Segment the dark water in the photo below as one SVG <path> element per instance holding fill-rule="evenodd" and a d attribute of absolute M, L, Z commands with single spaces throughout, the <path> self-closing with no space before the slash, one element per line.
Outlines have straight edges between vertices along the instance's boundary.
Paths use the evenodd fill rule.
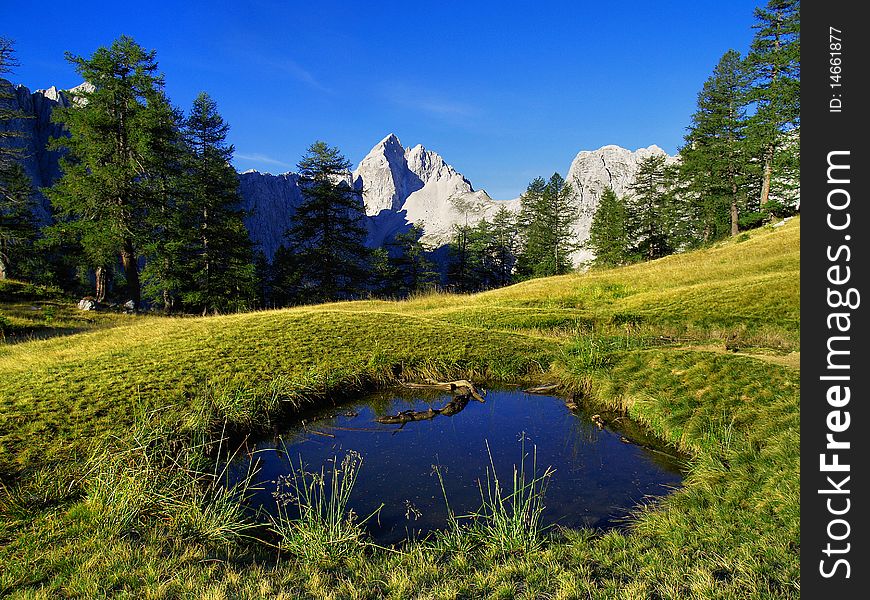
<path fill-rule="evenodd" d="M 366 524 L 374 540 L 389 543 L 444 527 L 447 514 L 443 495 L 433 465 L 440 467 L 450 504 L 456 515 L 479 509 L 481 502 L 478 480 L 485 480 L 489 460 L 488 444 L 499 479 L 510 487 L 513 467 L 521 462 L 524 437 L 527 470 L 531 468 L 531 452 L 536 449 L 539 475 L 548 467 L 554 468 L 545 496 L 544 523 L 572 527 L 612 527 L 620 524 L 630 510 L 646 497 L 664 495 L 681 482 L 680 462 L 672 457 L 623 441 L 623 432 L 598 428 L 586 414 L 569 411 L 563 400 L 553 397 L 527 394 L 518 390 L 490 390 L 485 403 L 471 401 L 460 413 L 397 425 L 375 423 L 375 417 L 447 405 L 450 395 L 421 394 L 419 390 L 392 390 L 306 416 L 279 434 L 249 445 L 251 453 L 239 455 L 231 466 L 231 478 L 247 471 L 252 456 L 260 465 L 254 481 L 260 483 L 249 503 L 274 513 L 276 480 L 302 461 L 307 471 L 331 470 L 334 457 L 340 462 L 349 449 L 358 452 L 364 460 L 349 503 L 356 513 L 365 517 L 383 503 L 379 516 Z"/>

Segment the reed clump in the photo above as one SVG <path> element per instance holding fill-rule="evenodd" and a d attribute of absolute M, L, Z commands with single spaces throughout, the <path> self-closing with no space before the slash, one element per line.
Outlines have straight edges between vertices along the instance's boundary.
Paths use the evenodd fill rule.
<path fill-rule="evenodd" d="M 329 469 L 323 465 L 319 471 L 308 471 L 300 458 L 298 466 L 291 464 L 288 474 L 277 477 L 273 494 L 276 504 L 276 514 L 270 517 L 270 530 L 277 537 L 279 550 L 283 553 L 307 561 L 312 561 L 321 564 L 336 564 L 360 548 L 366 542 L 364 524 L 373 514 L 362 519 L 349 507 L 350 497 L 364 460 L 359 453 L 351 450 L 345 453 L 341 460 L 334 456 Z"/>

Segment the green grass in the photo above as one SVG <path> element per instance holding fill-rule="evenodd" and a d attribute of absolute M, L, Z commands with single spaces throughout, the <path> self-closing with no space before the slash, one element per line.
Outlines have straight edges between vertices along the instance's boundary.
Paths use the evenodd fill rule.
<path fill-rule="evenodd" d="M 361 519 L 349 507 L 350 496 L 362 466 L 363 458 L 359 453 L 351 450 L 346 453 L 340 462 L 335 456 L 329 471 L 323 465 L 319 473 L 307 471 L 301 460 L 298 467 L 291 463 L 288 475 L 278 476 L 275 493 L 278 515 L 270 517 L 270 531 L 278 538 L 278 548 L 282 553 L 308 563 L 315 563 L 321 566 L 340 565 L 342 560 L 359 548 L 364 542 L 364 523 L 373 517 L 374 513 Z"/>
<path fill-rule="evenodd" d="M 0 595 L 27 598 L 113 595 L 135 597 L 528 598 L 787 598 L 799 596 L 799 371 L 772 360 L 799 353 L 799 218 L 780 228 L 755 230 L 748 239 L 641 265 L 538 280 L 472 296 L 430 294 L 399 302 L 366 301 L 205 318 L 168 318 L 119 315 L 79 315 L 68 298 L 25 298 L 21 283 L 1 284 L 0 311 L 14 327 L 36 327 L 22 321 L 36 304 L 56 306 L 53 319 L 39 321 L 40 339 L 0 344 Z M 219 494 L 213 460 L 225 431 L 264 427 L 313 403 L 339 402 L 347 395 L 406 378 L 425 377 L 560 383 L 566 392 L 580 392 L 591 407 L 629 416 L 656 436 L 693 457 L 685 485 L 667 497 L 638 509 L 626 531 L 551 531 L 513 552 L 497 552 L 460 531 L 392 550 L 376 548 L 361 537 L 328 561 L 313 561 L 275 549 L 270 533 L 255 529 L 237 511 L 239 494 Z"/>
<path fill-rule="evenodd" d="M 207 546 L 230 547 L 238 544 L 254 528 L 243 512 L 241 501 L 246 494 L 249 479 L 228 487 L 224 486 L 224 472 L 208 470 L 208 443 L 199 443 L 179 435 L 177 431 L 150 417 L 137 421 L 133 430 L 121 444 L 114 444 L 93 454 L 83 478 L 85 503 L 98 527 L 108 534 L 135 537 L 160 530 L 177 539 L 199 542 Z"/>
<path fill-rule="evenodd" d="M 480 508 L 468 515 L 455 515 L 450 506 L 443 475 L 438 467 L 434 467 L 448 511 L 448 522 L 444 531 L 436 534 L 435 545 L 444 552 L 470 552 L 483 548 L 490 556 L 504 557 L 520 553 L 531 553 L 542 548 L 544 529 L 540 520 L 545 507 L 546 489 L 555 470 L 550 467 L 539 470 L 537 460 L 537 449 L 533 446 L 530 457 L 525 446 L 526 439 L 523 435 L 519 465 L 514 465 L 509 486 L 502 483 L 497 472 L 488 442 L 486 444 L 488 463 L 484 481 L 478 481 L 481 503 Z"/>

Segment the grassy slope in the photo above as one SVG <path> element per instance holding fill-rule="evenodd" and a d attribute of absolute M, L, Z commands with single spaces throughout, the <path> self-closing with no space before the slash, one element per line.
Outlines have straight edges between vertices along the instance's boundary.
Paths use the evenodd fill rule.
<path fill-rule="evenodd" d="M 210 318 L 142 318 L 86 333 L 0 347 L 0 474 L 9 484 L 0 541 L 0 590 L 38 596 L 58 591 L 74 595 L 92 588 L 158 596 L 193 594 L 256 596 L 284 592 L 288 595 L 481 597 L 550 594 L 556 597 L 796 597 L 799 593 L 798 372 L 756 358 L 682 349 L 676 346 L 730 343 L 759 358 L 799 350 L 799 222 L 798 218 L 780 229 L 756 231 L 749 240 L 625 268 L 538 280 L 474 296 L 426 296 L 403 302 L 357 302 Z M 696 460 L 685 487 L 654 508 L 642 511 L 629 533 L 569 533 L 533 555 L 496 557 L 448 551 L 420 544 L 400 554 L 361 549 L 343 568 L 256 561 L 257 552 L 237 551 L 214 562 L 215 550 L 193 541 L 170 541 L 158 535 L 112 536 L 92 527 L 88 502 L 57 481 L 74 481 L 85 455 L 131 427 L 138 406 L 162 407 L 177 420 L 190 419 L 207 396 L 231 422 L 264 419 L 276 406 L 257 404 L 260 392 L 273 390 L 278 398 L 324 400 L 350 386 L 390 381 L 401 367 L 401 375 L 471 376 L 480 379 L 558 379 L 571 388 L 591 389 L 593 401 L 625 411 L 666 440 L 692 453 Z M 237 401 L 220 403 L 228 391 Z"/>

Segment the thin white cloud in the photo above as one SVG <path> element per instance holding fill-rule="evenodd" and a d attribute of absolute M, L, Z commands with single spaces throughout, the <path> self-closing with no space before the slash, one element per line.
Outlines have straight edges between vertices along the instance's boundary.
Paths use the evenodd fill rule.
<path fill-rule="evenodd" d="M 240 52 L 246 61 L 270 72 L 270 77 L 276 78 L 281 76 L 285 76 L 295 80 L 311 88 L 324 93 L 333 94 L 332 90 L 323 84 L 313 73 L 291 58 L 249 50 L 245 50 Z"/>
<path fill-rule="evenodd" d="M 429 100 L 423 100 L 417 103 L 411 102 L 411 105 L 416 107 L 422 111 L 437 115 L 450 116 L 469 116 L 475 113 L 473 107 L 465 104 L 447 101 Z"/>
<path fill-rule="evenodd" d="M 282 167 L 292 167 L 292 165 L 283 161 L 276 159 L 264 154 L 258 153 L 247 154 L 245 153 L 235 153 L 233 158 L 257 164 L 263 164 Z"/>
<path fill-rule="evenodd" d="M 473 116 L 479 112 L 477 108 L 469 104 L 450 98 L 445 94 L 396 82 L 384 85 L 381 92 L 383 97 L 398 106 L 422 112 L 436 117 L 447 118 L 457 118 Z"/>
<path fill-rule="evenodd" d="M 262 63 L 265 67 L 270 68 L 285 74 L 313 88 L 326 93 L 332 93 L 332 91 L 321 83 L 312 73 L 300 65 L 294 60 L 286 58 L 276 60 L 263 59 Z"/>

